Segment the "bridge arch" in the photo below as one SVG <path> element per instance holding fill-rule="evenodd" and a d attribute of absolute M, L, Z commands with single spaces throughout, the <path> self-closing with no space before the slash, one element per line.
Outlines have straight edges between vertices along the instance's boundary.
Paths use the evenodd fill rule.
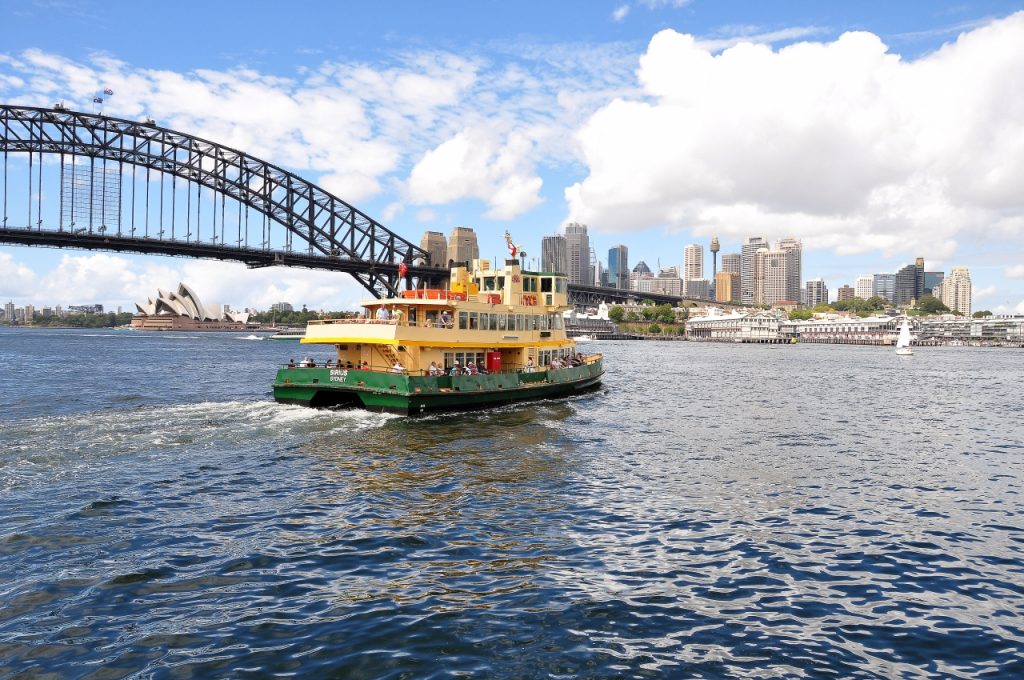
<path fill-rule="evenodd" d="M 447 269 L 430 265 L 429 254 L 340 198 L 278 166 L 226 146 L 156 125 L 152 120 L 141 122 L 63 109 L 0 105 L 0 149 L 3 165 L 3 207 L 0 243 L 136 252 L 241 261 L 252 267 L 283 265 L 348 272 L 376 297 L 397 294 L 400 285 L 399 264 L 407 265 L 407 286 L 420 282 L 435 285 L 447 277 Z M 26 175 L 10 167 L 10 154 L 27 156 Z M 14 214 L 29 216 L 25 225 L 15 224 Z M 49 171 L 44 173 L 44 156 L 51 159 Z M 59 195 L 59 208 L 49 202 Z"/>

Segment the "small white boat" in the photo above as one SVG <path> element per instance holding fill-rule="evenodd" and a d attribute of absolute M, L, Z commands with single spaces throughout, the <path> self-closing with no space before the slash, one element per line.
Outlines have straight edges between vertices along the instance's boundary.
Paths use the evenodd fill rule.
<path fill-rule="evenodd" d="M 587 342 L 595 340 L 591 335 L 580 335 L 573 338 L 576 342 Z"/>
<path fill-rule="evenodd" d="M 896 344 L 896 354 L 900 356 L 908 356 L 913 354 L 913 351 L 911 347 L 911 341 L 912 339 L 908 322 L 905 317 L 902 322 Z"/>

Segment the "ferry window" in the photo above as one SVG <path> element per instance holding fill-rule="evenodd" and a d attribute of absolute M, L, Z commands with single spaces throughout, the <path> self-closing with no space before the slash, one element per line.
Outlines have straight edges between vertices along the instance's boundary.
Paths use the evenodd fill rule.
<path fill-rule="evenodd" d="M 504 314 L 498 314 L 498 331 L 507 331 L 507 316 Z"/>
<path fill-rule="evenodd" d="M 521 331 L 525 330 L 524 318 L 524 314 L 516 314 L 515 316 L 516 322 L 516 326 L 515 331 Z"/>
<path fill-rule="evenodd" d="M 491 276 L 483 277 L 483 290 L 488 291 L 495 290 L 495 277 Z"/>
<path fill-rule="evenodd" d="M 555 280 L 556 288 L 556 292 L 560 293 L 564 293 L 566 290 L 566 282 L 564 278 L 556 278 Z"/>
<path fill-rule="evenodd" d="M 505 277 L 503 276 L 498 276 L 497 279 L 497 289 L 502 291 L 505 287 Z"/>
<path fill-rule="evenodd" d="M 498 330 L 498 321 L 496 312 L 489 315 L 490 317 L 489 330 Z"/>
<path fill-rule="evenodd" d="M 541 279 L 541 292 L 551 292 L 552 288 L 552 279 L 549 277 L 545 277 Z"/>
<path fill-rule="evenodd" d="M 476 330 L 479 328 L 478 319 L 478 314 L 475 312 L 469 312 L 469 330 Z"/>
<path fill-rule="evenodd" d="M 561 329 L 562 327 L 562 317 L 559 313 L 554 316 L 554 328 L 557 329 Z"/>
<path fill-rule="evenodd" d="M 539 329 L 539 320 L 538 315 L 530 315 L 530 330 L 535 331 Z"/>
<path fill-rule="evenodd" d="M 468 329 L 468 316 L 467 312 L 459 312 L 459 328 L 463 330 Z"/>
<path fill-rule="evenodd" d="M 527 293 L 536 291 L 535 277 L 523 277 L 523 291 Z"/>

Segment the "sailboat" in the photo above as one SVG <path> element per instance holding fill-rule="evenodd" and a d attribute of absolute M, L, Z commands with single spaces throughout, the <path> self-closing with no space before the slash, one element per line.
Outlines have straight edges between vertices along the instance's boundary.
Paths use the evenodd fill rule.
<path fill-rule="evenodd" d="M 910 345 L 911 343 L 911 335 L 909 325 L 907 320 L 905 317 L 902 322 L 896 344 L 896 354 L 902 356 L 908 356 L 913 354 L 913 351 Z"/>

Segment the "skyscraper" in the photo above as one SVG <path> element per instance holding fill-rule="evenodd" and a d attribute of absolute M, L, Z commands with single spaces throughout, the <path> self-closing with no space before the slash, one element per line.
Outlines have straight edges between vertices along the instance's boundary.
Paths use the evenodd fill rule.
<path fill-rule="evenodd" d="M 880 297 L 892 302 L 895 294 L 895 274 L 883 273 L 873 275 L 872 295 Z"/>
<path fill-rule="evenodd" d="M 642 259 L 633 269 L 629 276 L 629 290 L 640 290 L 640 281 L 646 279 L 653 278 L 653 274 L 651 270 Z"/>
<path fill-rule="evenodd" d="M 590 264 L 590 244 L 586 225 L 578 223 L 568 223 L 565 227 L 565 235 L 567 250 L 567 258 L 569 283 L 581 285 L 593 285 L 592 275 L 593 270 Z"/>
<path fill-rule="evenodd" d="M 784 300 L 799 303 L 801 298 L 802 276 L 802 244 L 800 240 L 794 237 L 790 237 L 779 240 L 776 245 L 776 250 L 786 253 L 787 258 L 786 271 L 786 283 Z"/>
<path fill-rule="evenodd" d="M 703 249 L 701 245 L 697 244 L 691 244 L 684 247 L 684 265 L 683 269 L 684 275 L 684 280 L 700 280 L 704 278 L 703 269 Z"/>
<path fill-rule="evenodd" d="M 972 309 L 972 285 L 968 267 L 954 267 L 949 276 L 944 279 L 941 286 L 942 302 L 951 310 L 969 317 Z"/>
<path fill-rule="evenodd" d="M 788 269 L 791 256 L 789 252 L 785 251 L 760 248 L 755 255 L 754 280 L 754 304 L 774 305 L 781 302 L 792 302 L 787 296 L 788 282 L 789 278 Z"/>
<path fill-rule="evenodd" d="M 769 244 L 764 237 L 751 237 L 741 246 L 741 300 L 743 304 L 754 305 L 754 279 L 755 257 L 759 249 L 767 249 Z M 725 259 L 723 257 L 723 267 Z"/>
<path fill-rule="evenodd" d="M 934 291 L 935 286 L 940 286 L 944 278 L 944 272 L 925 272 L 924 289 L 924 295 L 933 295 L 938 296 Z"/>
<path fill-rule="evenodd" d="M 742 258 L 740 253 L 722 253 L 722 263 L 721 272 L 741 274 L 742 269 Z"/>
<path fill-rule="evenodd" d="M 828 304 L 828 290 L 822 278 L 808 280 L 806 283 L 805 305 L 812 308 L 820 304 Z"/>
<path fill-rule="evenodd" d="M 442 232 L 430 231 L 426 231 L 421 239 L 420 247 L 429 254 L 431 266 L 440 267 L 448 267 L 447 252 L 447 240 Z"/>
<path fill-rule="evenodd" d="M 924 293 L 924 258 L 917 258 L 915 264 L 907 265 L 896 272 L 895 279 L 893 303 L 898 306 L 909 305 L 911 301 L 920 299 Z"/>
<path fill-rule="evenodd" d="M 843 301 L 851 299 L 855 296 L 855 289 L 848 284 L 845 284 L 837 289 L 837 301 Z"/>
<path fill-rule="evenodd" d="M 855 282 L 855 296 L 862 299 L 868 299 L 873 296 L 874 276 L 872 275 L 860 275 Z"/>
<path fill-rule="evenodd" d="M 738 304 L 740 301 L 740 273 L 723 271 L 716 274 L 715 293 L 715 299 L 719 302 L 725 302 Z"/>
<path fill-rule="evenodd" d="M 448 241 L 447 259 L 456 263 L 469 262 L 473 260 L 479 259 L 479 249 L 477 240 L 477 236 L 472 228 L 466 227 L 456 227 L 452 231 Z"/>
<path fill-rule="evenodd" d="M 568 268 L 567 247 L 566 238 L 562 234 L 542 237 L 542 249 L 541 268 L 543 272 L 568 274 Z"/>
<path fill-rule="evenodd" d="M 625 245 L 619 244 L 608 250 L 608 277 L 610 286 L 620 289 L 628 289 L 629 285 L 628 250 Z"/>

